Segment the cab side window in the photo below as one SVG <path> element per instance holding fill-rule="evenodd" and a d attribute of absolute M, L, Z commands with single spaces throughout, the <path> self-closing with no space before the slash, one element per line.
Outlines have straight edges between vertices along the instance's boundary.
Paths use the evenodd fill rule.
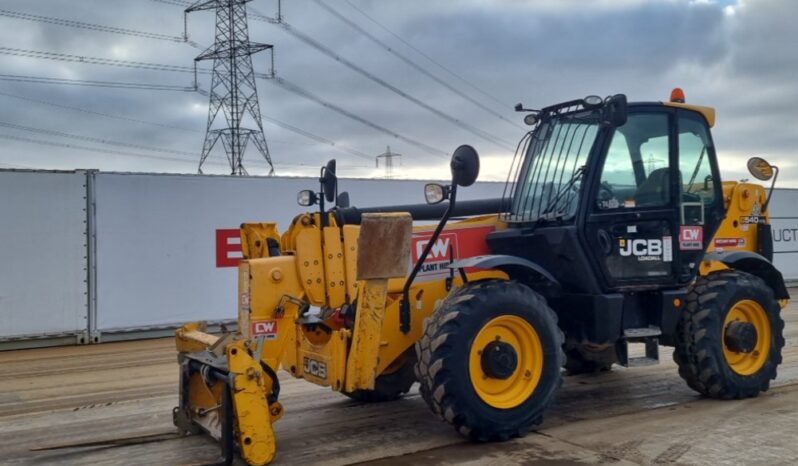
<path fill-rule="evenodd" d="M 681 199 L 682 223 L 687 224 L 703 224 L 707 209 L 715 200 L 716 186 L 710 162 L 710 156 L 711 144 L 705 122 L 699 117 L 686 113 L 680 113 L 678 122 L 679 164 L 681 176 Z"/>
<path fill-rule="evenodd" d="M 612 137 L 611 143 L 601 171 L 600 183 L 596 197 L 596 207 L 600 210 L 664 206 L 670 203 L 670 192 L 668 118 L 667 114 L 634 114 L 629 116 L 626 124 L 616 129 Z"/>

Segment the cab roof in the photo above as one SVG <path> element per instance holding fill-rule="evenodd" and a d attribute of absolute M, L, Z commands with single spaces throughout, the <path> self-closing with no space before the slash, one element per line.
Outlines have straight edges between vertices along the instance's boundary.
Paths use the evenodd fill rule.
<path fill-rule="evenodd" d="M 707 121 L 707 123 L 710 128 L 714 126 L 715 122 L 715 109 L 712 107 L 702 106 L 684 103 L 672 102 L 661 102 L 667 106 L 680 108 L 687 109 L 697 111 L 703 115 Z"/>

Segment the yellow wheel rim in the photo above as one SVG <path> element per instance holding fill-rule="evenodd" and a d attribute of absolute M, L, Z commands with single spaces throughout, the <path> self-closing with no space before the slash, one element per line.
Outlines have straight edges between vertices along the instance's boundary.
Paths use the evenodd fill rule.
<path fill-rule="evenodd" d="M 495 318 L 486 323 L 479 332 L 471 345 L 469 357 L 469 369 L 470 379 L 476 392 L 481 399 L 492 407 L 503 409 L 513 408 L 521 404 L 529 398 L 539 383 L 543 368 L 543 350 L 541 341 L 535 329 L 523 318 L 512 315 L 504 315 Z M 517 363 L 511 374 L 505 378 L 497 378 L 486 373 L 483 367 L 483 352 L 493 342 L 501 342 L 511 346 L 517 357 Z"/>
<path fill-rule="evenodd" d="M 750 375 L 761 369 L 768 357 L 771 340 L 771 328 L 767 313 L 760 304 L 752 300 L 741 300 L 733 305 L 726 317 L 723 325 L 722 334 L 724 356 L 726 361 L 733 371 L 741 375 Z M 746 322 L 752 324 L 756 330 L 757 336 L 756 344 L 751 352 L 737 352 L 728 347 L 726 343 L 726 330 L 729 324 L 735 321 Z"/>

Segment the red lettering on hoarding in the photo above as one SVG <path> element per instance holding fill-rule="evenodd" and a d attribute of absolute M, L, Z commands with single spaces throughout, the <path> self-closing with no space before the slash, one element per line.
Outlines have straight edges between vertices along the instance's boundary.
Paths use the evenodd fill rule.
<path fill-rule="evenodd" d="M 216 268 L 229 267 L 237 267 L 239 262 L 242 258 L 242 248 L 240 240 L 240 229 L 216 229 Z"/>

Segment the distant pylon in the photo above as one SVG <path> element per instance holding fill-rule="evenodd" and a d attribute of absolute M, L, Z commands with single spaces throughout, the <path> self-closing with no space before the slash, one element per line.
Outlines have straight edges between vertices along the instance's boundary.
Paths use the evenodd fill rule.
<path fill-rule="evenodd" d="M 219 140 L 221 140 L 233 175 L 248 175 L 242 160 L 250 139 L 269 165 L 269 175 L 274 175 L 274 169 L 266 140 L 264 135 L 251 55 L 264 50 L 271 49 L 273 45 L 249 42 L 246 5 L 250 0 L 200 0 L 185 10 L 186 14 L 190 12 L 215 9 L 216 13 L 215 40 L 214 44 L 195 58 L 195 68 L 198 61 L 213 60 L 212 80 L 210 89 L 209 110 L 206 133 L 197 172 L 202 173 L 202 166 Z M 246 115 L 250 116 L 256 128 L 242 127 L 242 120 Z M 214 125 L 220 110 L 224 113 L 225 125 Z"/>
<path fill-rule="evenodd" d="M 401 164 L 401 156 L 403 155 L 391 152 L 390 146 L 387 146 L 386 152 L 377 156 L 376 159 L 376 168 L 380 168 L 380 160 L 383 159 L 383 164 L 385 168 L 385 177 L 388 179 L 393 178 L 393 169 L 394 165 L 393 160 L 395 158 L 400 158 L 400 166 Z"/>

